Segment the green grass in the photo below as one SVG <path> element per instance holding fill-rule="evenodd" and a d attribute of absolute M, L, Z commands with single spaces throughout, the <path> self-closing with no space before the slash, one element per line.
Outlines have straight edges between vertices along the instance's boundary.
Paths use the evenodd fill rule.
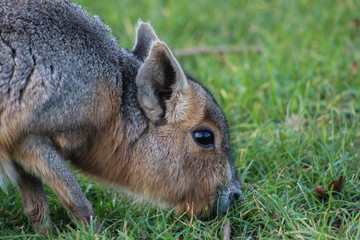
<path fill-rule="evenodd" d="M 249 52 L 183 57 L 179 59 L 184 68 L 208 87 L 225 111 L 230 125 L 231 143 L 236 166 L 242 178 L 244 196 L 240 205 L 227 216 L 231 222 L 231 238 L 239 239 L 360 239 L 360 66 L 360 26 L 355 24 L 360 17 L 360 2 L 355 0 L 332 1 L 257 1 L 236 0 L 190 1 L 149 1 L 113 0 L 103 1 L 77 0 L 89 11 L 102 17 L 111 28 L 123 47 L 131 49 L 134 42 L 134 27 L 139 19 L 150 20 L 159 37 L 173 49 L 203 46 L 235 45 L 240 46 L 261 46 L 262 53 Z M 82 175 L 77 174 L 80 184 L 94 208 L 96 215 L 107 225 L 106 235 L 94 235 L 83 227 L 73 228 L 66 212 L 52 192 L 48 189 L 52 220 L 58 231 L 54 238 L 71 239 L 106 238 L 110 236 L 126 239 L 218 239 L 222 237 L 222 228 L 225 218 L 220 218 L 210 221 L 190 219 L 140 203 L 134 202 L 123 196 L 113 189 L 101 187 Z M 0 236 L 7 238 L 21 238 L 37 236 L 22 210 L 21 198 L 14 186 L 10 186 L 8 193 L 0 192 Z M 312 186 L 325 185 L 344 174 L 346 180 L 343 191 L 327 201 L 318 200 Z"/>

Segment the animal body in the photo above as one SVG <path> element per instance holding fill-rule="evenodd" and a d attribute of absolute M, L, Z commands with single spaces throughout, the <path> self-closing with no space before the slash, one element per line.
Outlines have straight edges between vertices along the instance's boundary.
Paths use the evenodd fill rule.
<path fill-rule="evenodd" d="M 146 23 L 139 23 L 136 30 L 136 44 L 131 52 L 119 47 L 117 41 L 100 19 L 89 15 L 77 5 L 65 0 L 0 0 L 0 178 L 4 181 L 9 178 L 16 182 L 22 197 L 26 214 L 37 229 L 46 232 L 49 225 L 49 206 L 44 190 L 43 183 L 47 184 L 55 193 L 73 218 L 88 223 L 94 215 L 91 205 L 82 192 L 66 161 L 70 161 L 76 167 L 91 175 L 159 205 L 174 208 L 179 213 L 202 214 L 207 207 L 224 211 L 241 195 L 240 184 L 232 163 L 227 126 L 223 112 L 209 92 L 198 82 L 185 73 L 165 43 L 159 40 L 151 26 Z"/>

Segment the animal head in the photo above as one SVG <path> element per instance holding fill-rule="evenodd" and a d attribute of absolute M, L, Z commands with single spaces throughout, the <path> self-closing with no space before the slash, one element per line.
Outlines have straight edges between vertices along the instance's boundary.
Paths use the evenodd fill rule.
<path fill-rule="evenodd" d="M 199 83 L 185 73 L 172 53 L 165 43 L 159 40 L 151 26 L 146 23 L 140 23 L 137 28 L 137 39 L 133 53 L 142 63 L 136 78 L 138 103 L 149 122 L 149 129 L 136 143 L 134 147 L 133 156 L 141 166 L 131 168 L 135 172 L 130 176 L 141 176 L 141 178 L 128 179 L 132 190 L 150 199 L 175 208 L 177 212 L 186 212 L 198 215 L 205 212 L 207 208 L 219 210 L 223 212 L 241 196 L 240 184 L 232 162 L 227 125 L 223 112 L 210 93 Z"/>

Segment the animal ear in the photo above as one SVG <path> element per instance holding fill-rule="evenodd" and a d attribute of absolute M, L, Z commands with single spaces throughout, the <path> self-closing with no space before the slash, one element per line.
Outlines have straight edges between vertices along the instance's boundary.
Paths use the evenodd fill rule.
<path fill-rule="evenodd" d="M 189 99 L 188 95 L 189 89 L 189 83 L 181 67 L 165 43 L 158 41 L 151 46 L 150 53 L 141 67 L 136 79 L 136 84 L 138 88 L 137 95 L 139 103 L 149 120 L 153 122 L 156 125 L 161 125 L 167 122 L 175 122 L 181 120 L 185 113 L 189 104 L 187 103 Z"/>
<path fill-rule="evenodd" d="M 159 40 L 150 24 L 142 22 L 139 22 L 136 28 L 136 43 L 132 52 L 132 53 L 142 61 L 144 61 L 148 55 L 149 54 L 152 43 Z"/>

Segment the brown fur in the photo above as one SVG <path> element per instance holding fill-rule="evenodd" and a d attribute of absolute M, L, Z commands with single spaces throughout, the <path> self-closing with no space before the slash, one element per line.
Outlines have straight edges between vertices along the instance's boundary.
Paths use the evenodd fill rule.
<path fill-rule="evenodd" d="M 105 182 L 118 186 L 130 193 L 162 206 L 175 209 L 177 213 L 202 214 L 206 208 L 213 209 L 220 200 L 222 213 L 241 194 L 240 187 L 231 159 L 226 121 L 224 115 L 212 96 L 203 86 L 186 75 L 166 44 L 160 41 L 149 24 L 140 23 L 137 29 L 137 40 L 133 51 L 129 53 L 119 48 L 99 21 L 90 17 L 69 2 L 57 0 L 47 1 L 32 0 L 27 2 L 2 0 L 0 4 L 0 14 L 5 16 L 0 25 L 0 29 L 12 29 L 0 33 L 0 64 L 12 74 L 0 71 L 0 81 L 7 83 L 0 86 L 0 178 L 6 176 L 17 181 L 23 200 L 26 213 L 35 227 L 46 233 L 49 226 L 49 207 L 43 188 L 42 180 L 49 185 L 73 218 L 87 223 L 95 217 L 91 205 L 82 192 L 64 159 L 69 159 L 75 166 Z M 205 130 L 213 134 L 214 142 L 207 147 L 194 140 L 193 133 Z M 40 23 L 46 25 L 50 34 L 36 35 Z M 12 16 L 31 17 L 18 26 Z M 45 21 L 57 16 L 68 21 L 51 21 L 48 26 Z M 48 12 L 38 12 L 40 5 Z M 26 29 L 22 26 L 31 23 Z M 42 21 L 35 25 L 38 18 Z"/>

